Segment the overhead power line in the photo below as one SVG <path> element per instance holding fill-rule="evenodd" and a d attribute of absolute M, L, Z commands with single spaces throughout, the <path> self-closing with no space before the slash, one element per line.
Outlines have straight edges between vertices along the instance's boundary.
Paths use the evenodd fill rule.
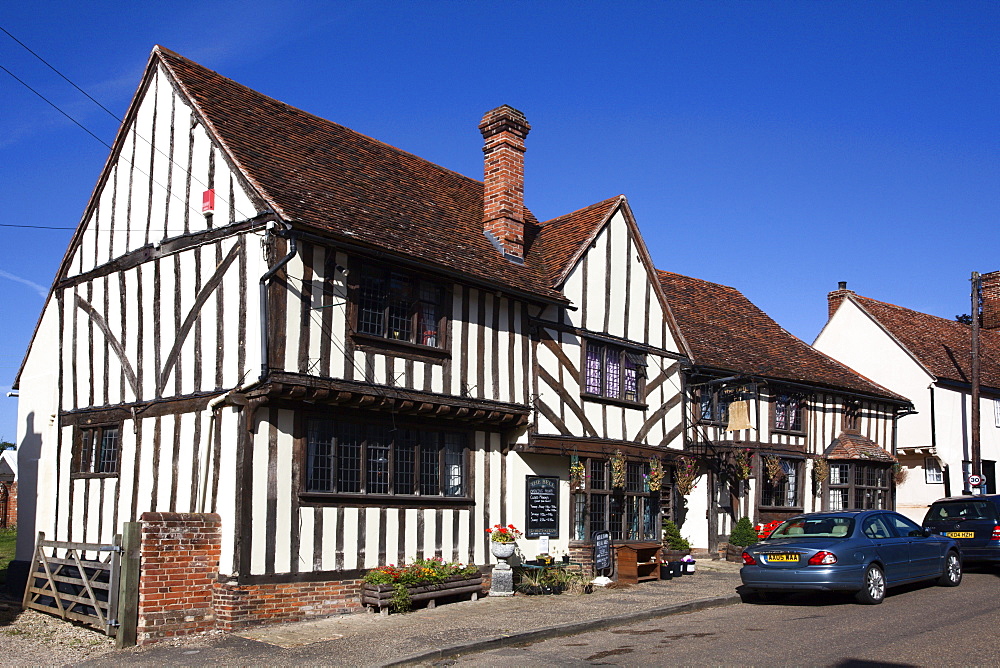
<path fill-rule="evenodd" d="M 120 123 L 124 121 L 67 77 L 45 59 L 19 40 L 0 25 L 0 30 L 95 104 Z M 113 152 L 112 146 L 106 142 L 69 114 L 2 65 L 1 69 L 51 106 L 107 148 Z M 152 142 L 141 135 L 134 127 L 131 134 L 144 142 L 155 152 L 166 158 L 170 164 L 178 168 L 194 182 L 207 189 L 207 184 L 203 183 L 183 166 L 174 161 L 171 156 L 155 146 Z M 128 159 L 123 154 L 118 157 L 159 187 L 166 189 L 166 187 Z M 233 202 L 228 202 L 220 193 L 215 193 L 219 201 L 230 206 L 245 219 L 254 217 L 236 209 Z M 192 211 L 199 212 L 194 204 L 187 204 Z M 172 193 L 173 198 L 181 199 L 178 194 Z"/>

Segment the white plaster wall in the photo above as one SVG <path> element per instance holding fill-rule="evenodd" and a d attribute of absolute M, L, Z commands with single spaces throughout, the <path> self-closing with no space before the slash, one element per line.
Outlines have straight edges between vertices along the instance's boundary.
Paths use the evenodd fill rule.
<path fill-rule="evenodd" d="M 881 385 L 909 399 L 919 413 L 900 419 L 898 427 L 898 447 L 930 445 L 930 401 L 928 388 L 933 379 L 904 349 L 852 301 L 845 299 L 815 341 L 814 347 Z"/>

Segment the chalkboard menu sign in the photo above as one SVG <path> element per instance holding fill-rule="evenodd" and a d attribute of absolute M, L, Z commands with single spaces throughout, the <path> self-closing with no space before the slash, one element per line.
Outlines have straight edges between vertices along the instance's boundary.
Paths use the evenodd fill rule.
<path fill-rule="evenodd" d="M 559 525 L 559 477 L 527 476 L 527 513 L 525 534 L 527 538 L 536 538 L 541 536 L 558 537 Z"/>
<path fill-rule="evenodd" d="M 596 570 L 610 569 L 612 565 L 611 540 L 609 531 L 599 531 L 592 534 L 592 540 L 594 547 L 594 566 Z"/>

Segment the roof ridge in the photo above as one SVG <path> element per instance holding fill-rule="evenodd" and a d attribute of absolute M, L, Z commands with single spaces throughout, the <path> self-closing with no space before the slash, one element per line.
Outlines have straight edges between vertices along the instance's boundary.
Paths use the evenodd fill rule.
<path fill-rule="evenodd" d="M 539 227 L 545 228 L 551 225 L 557 225 L 564 222 L 572 217 L 591 210 L 623 200 L 626 196 L 623 194 L 619 194 L 580 208 L 575 210 L 538 223 Z"/>
<path fill-rule="evenodd" d="M 244 90 L 283 106 L 289 109 L 322 122 L 334 125 L 350 133 L 364 138 L 369 141 L 410 157 L 441 171 L 450 173 L 458 177 L 483 186 L 483 181 L 474 178 L 438 164 L 416 154 L 388 143 L 366 134 L 273 97 L 239 82 L 216 71 L 160 45 L 155 45 L 154 50 L 180 60 L 211 73 Z M 171 68 L 175 76 L 178 74 Z"/>
<path fill-rule="evenodd" d="M 694 277 L 688 275 L 661 269 L 655 269 L 659 273 L 665 274 L 696 281 L 710 285 L 736 291 L 749 301 L 750 301 L 739 289 L 729 285 Z"/>

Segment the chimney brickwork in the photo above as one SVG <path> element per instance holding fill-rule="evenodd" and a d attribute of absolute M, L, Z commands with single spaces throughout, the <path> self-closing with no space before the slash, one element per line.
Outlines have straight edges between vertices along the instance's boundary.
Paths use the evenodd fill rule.
<path fill-rule="evenodd" d="M 982 274 L 980 278 L 981 284 L 981 296 L 982 314 L 981 325 L 983 329 L 995 329 L 1000 328 L 1000 271 L 995 271 L 986 274 Z"/>
<path fill-rule="evenodd" d="M 828 294 L 828 320 L 833 317 L 834 314 L 845 298 L 849 295 L 855 294 L 852 290 L 848 290 L 846 281 L 838 282 L 838 289 L 829 293 Z"/>
<path fill-rule="evenodd" d="M 525 139 L 530 129 L 523 113 L 507 105 L 503 105 L 485 114 L 479 126 L 484 139 L 484 229 L 503 250 L 506 257 L 516 261 L 524 261 L 524 166 Z"/>

